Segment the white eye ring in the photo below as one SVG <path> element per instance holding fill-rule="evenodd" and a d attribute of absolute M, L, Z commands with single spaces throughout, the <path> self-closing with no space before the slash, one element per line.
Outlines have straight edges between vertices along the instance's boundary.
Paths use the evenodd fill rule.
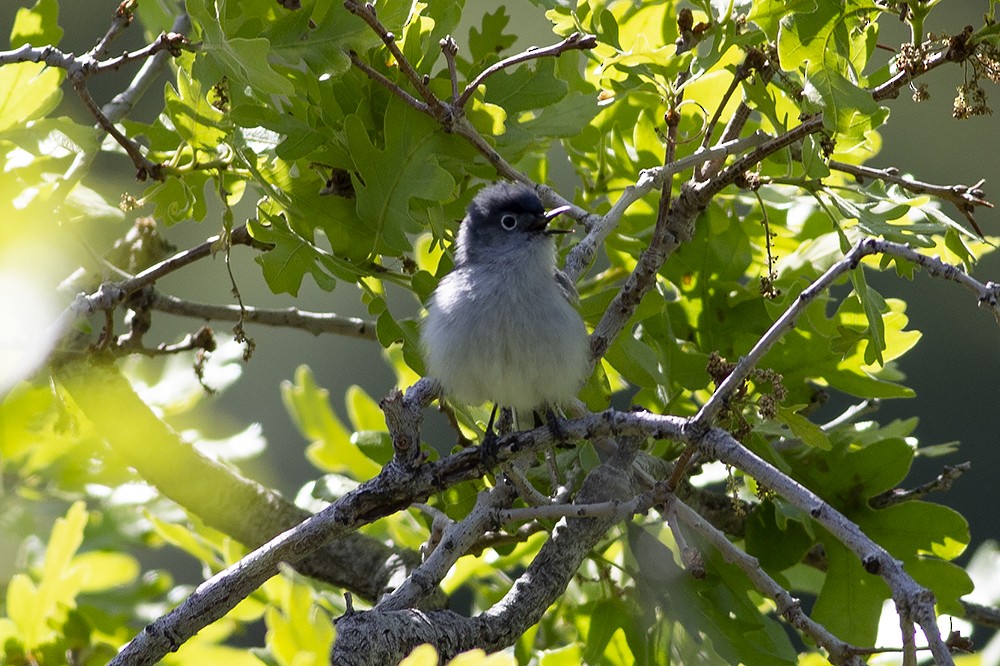
<path fill-rule="evenodd" d="M 503 214 L 500 219 L 500 224 L 504 229 L 509 231 L 514 229 L 517 225 L 517 218 L 512 214 Z"/>

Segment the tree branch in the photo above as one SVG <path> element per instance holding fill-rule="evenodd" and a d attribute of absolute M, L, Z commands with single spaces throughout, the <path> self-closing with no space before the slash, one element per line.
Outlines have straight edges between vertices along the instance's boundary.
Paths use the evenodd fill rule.
<path fill-rule="evenodd" d="M 659 167 L 641 171 L 634 185 L 627 186 L 608 212 L 603 216 L 592 216 L 595 221 L 587 225 L 589 229 L 588 233 L 567 255 L 564 271 L 576 282 L 590 265 L 609 234 L 616 228 L 625 212 L 636 202 L 655 189 L 662 187 L 663 182 L 675 175 L 703 163 L 741 153 L 749 149 L 763 145 L 773 139 L 761 130 L 747 137 L 726 142 L 707 149 L 700 149 L 694 153 Z"/>
<path fill-rule="evenodd" d="M 397 63 L 400 70 L 410 82 L 418 92 L 420 97 L 428 106 L 430 115 L 447 124 L 453 113 L 452 109 L 446 105 L 430 90 L 424 77 L 419 74 L 401 51 L 396 43 L 395 35 L 386 28 L 377 18 L 374 6 L 370 3 L 362 4 L 354 0 L 344 0 L 344 7 L 350 12 L 365 21 L 369 26 L 381 39 Z"/>
<path fill-rule="evenodd" d="M 802 609 L 799 601 L 767 574 L 756 559 L 738 548 L 721 532 L 715 528 L 699 514 L 678 499 L 670 499 L 669 503 L 680 520 L 701 535 L 721 553 L 725 561 L 737 565 L 755 585 L 757 589 L 775 602 L 777 612 L 791 625 L 798 629 L 826 650 L 832 663 L 854 666 L 863 666 L 864 662 L 860 657 L 865 651 L 839 639 L 809 617 Z"/>
<path fill-rule="evenodd" d="M 920 265 L 929 275 L 955 281 L 977 295 L 980 306 L 989 307 L 1000 325 L 1000 285 L 992 282 L 983 284 L 962 271 L 956 266 L 919 253 L 906 245 L 873 238 L 865 238 L 854 246 L 841 260 L 837 262 L 799 294 L 792 305 L 777 319 L 746 356 L 742 357 L 733 371 L 719 386 L 693 419 L 701 428 L 710 425 L 764 356 L 784 334 L 793 329 L 798 318 L 812 301 L 840 277 L 857 267 L 865 256 L 883 254 L 901 258 Z"/>
<path fill-rule="evenodd" d="M 301 329 L 315 335 L 327 333 L 368 340 L 377 340 L 374 321 L 330 313 L 311 312 L 292 307 L 280 309 L 266 309 L 249 306 L 224 305 L 212 305 L 187 301 L 157 292 L 152 295 L 150 308 L 174 315 L 206 320 L 253 323 L 269 326 Z"/>
<path fill-rule="evenodd" d="M 193 46 L 189 43 L 184 35 L 175 32 L 162 34 L 150 44 L 136 51 L 103 61 L 96 60 L 95 55 L 103 52 L 107 45 L 131 19 L 126 20 L 120 11 L 105 36 L 91 52 L 78 56 L 67 54 L 52 46 L 36 47 L 26 44 L 12 51 L 0 52 L 0 65 L 22 62 L 43 62 L 49 66 L 64 69 L 74 89 L 85 106 L 103 130 L 112 136 L 127 153 L 138 171 L 137 178 L 144 181 L 148 176 L 160 181 L 164 178 L 163 165 L 154 163 L 143 155 L 138 145 L 119 131 L 92 98 L 85 83 L 90 76 L 104 72 L 116 70 L 129 63 L 139 60 L 147 60 L 162 52 L 175 56 L 184 50 L 193 50 Z"/>

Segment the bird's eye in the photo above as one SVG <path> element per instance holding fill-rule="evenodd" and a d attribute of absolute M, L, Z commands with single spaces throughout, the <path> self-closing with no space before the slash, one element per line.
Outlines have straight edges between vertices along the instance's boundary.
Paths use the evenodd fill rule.
<path fill-rule="evenodd" d="M 503 214 L 500 219 L 500 223 L 503 228 L 508 231 L 512 230 L 516 227 L 517 223 L 517 217 L 511 214 Z"/>

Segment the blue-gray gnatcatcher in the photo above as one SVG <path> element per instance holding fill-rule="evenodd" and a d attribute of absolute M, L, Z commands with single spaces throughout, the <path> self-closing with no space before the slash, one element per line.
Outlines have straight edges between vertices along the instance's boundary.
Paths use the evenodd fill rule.
<path fill-rule="evenodd" d="M 457 235 L 454 270 L 442 279 L 430 301 L 421 336 L 428 374 L 439 381 L 446 396 L 462 404 L 477 405 L 489 402 L 525 414 L 542 414 L 571 402 L 587 378 L 589 367 L 589 342 L 585 325 L 575 306 L 576 294 L 571 281 L 556 268 L 553 235 L 562 231 L 548 228 L 549 222 L 568 207 L 547 211 L 533 189 L 520 183 L 498 182 L 480 191 L 471 202 Z"/>

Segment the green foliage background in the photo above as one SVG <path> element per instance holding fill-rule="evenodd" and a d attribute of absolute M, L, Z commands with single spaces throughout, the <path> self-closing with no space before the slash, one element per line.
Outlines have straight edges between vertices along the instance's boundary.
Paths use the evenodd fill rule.
<path fill-rule="evenodd" d="M 475 188 L 497 173 L 472 147 L 350 66 L 348 49 L 393 81 L 402 79 L 375 34 L 333 0 L 315 0 L 290 13 L 270 0 L 234 2 L 187 1 L 198 52 L 181 54 L 162 94 L 162 113 L 123 124 L 170 171 L 167 180 L 131 188 L 140 207 L 123 214 L 96 169 L 77 181 L 59 180 L 78 155 L 116 148 L 97 139 L 85 115 L 67 115 L 60 70 L 29 64 L 0 66 L 1 218 L 11 267 L 33 263 L 30 252 L 65 257 L 38 284 L 54 283 L 73 261 L 92 265 L 79 235 L 99 250 L 137 214 L 150 214 L 173 231 L 202 237 L 247 218 L 253 237 L 275 247 L 254 257 L 260 267 L 235 264 L 240 287 L 261 276 L 279 305 L 318 289 L 375 321 L 382 357 L 403 387 L 423 370 L 415 343 L 419 306 L 450 266 L 449 242 Z M 467 119 L 509 163 L 536 181 L 557 181 L 560 193 L 593 212 L 604 213 L 641 170 L 662 163 L 661 119 L 677 99 L 676 76 L 691 68 L 681 112 L 681 156 L 697 148 L 701 129 L 749 47 L 774 42 L 784 72 L 767 86 L 751 78 L 741 92 L 758 113 L 750 125 L 775 134 L 796 126 L 803 113 L 823 112 L 826 130 L 837 138 L 833 158 L 855 164 L 879 154 L 887 113 L 864 92 L 889 77 L 888 59 L 877 52 L 879 6 L 868 2 L 759 2 L 737 7 L 752 24 L 721 21 L 694 52 L 674 56 L 675 3 L 500 7 L 475 17 L 461 2 L 419 3 L 379 2 L 379 19 L 397 33 L 402 50 L 440 96 L 450 90 L 437 42 L 448 33 L 462 38 L 457 67 L 465 81 L 511 51 L 516 42 L 515 13 L 529 13 L 554 33 L 546 43 L 580 29 L 599 36 L 594 52 L 541 60 L 495 75 L 470 100 Z M 6 549 L 18 548 L 0 621 L 0 644 L 9 663 L 59 663 L 68 649 L 84 663 L 103 663 L 142 626 L 189 591 L 164 570 L 145 570 L 133 553 L 146 546 L 186 553 L 210 573 L 241 557 L 246 548 L 199 519 L 206 506 L 179 506 L 162 496 L 107 444 L 106 427 L 139 428 L 136 413 L 90 409 L 59 375 L 19 384 L 0 406 Z M 990 249 L 938 203 L 877 182 L 858 185 L 828 169 L 820 137 L 808 137 L 794 156 L 786 150 L 761 164 L 760 176 L 782 186 L 721 192 L 699 217 L 694 237 L 669 259 L 623 335 L 616 338 L 582 395 L 592 409 L 604 409 L 617 391 L 633 390 L 632 402 L 654 412 L 690 416 L 715 387 L 705 369 L 712 351 L 737 359 L 810 282 L 864 234 L 900 240 L 970 269 Z M 748 424 L 747 444 L 856 521 L 936 594 L 941 612 L 961 615 L 958 598 L 972 590 L 969 577 L 952 562 L 971 540 L 965 518 L 946 506 L 919 501 L 873 511 L 866 500 L 903 482 L 915 456 L 941 451 L 916 448 L 916 420 L 884 418 L 822 432 L 803 412 L 821 386 L 847 400 L 912 396 L 898 362 L 919 341 L 904 300 L 880 295 L 888 283 L 858 269 L 836 294 L 813 303 L 799 328 L 767 355 L 764 366 L 782 375 L 785 397 L 773 418 L 761 417 L 756 401 L 775 390 L 766 381 L 755 384 L 732 425 Z M 679 663 L 810 663 L 809 648 L 792 644 L 744 575 L 704 547 L 710 578 L 695 582 L 673 565 L 672 536 L 657 525 L 633 525 L 610 537 L 556 609 L 515 647 L 522 663 L 546 649 L 546 663 L 648 663 L 668 652 Z M 842 545 L 777 499 L 759 501 L 741 544 L 793 590 L 818 597 L 812 615 L 843 639 L 871 645 L 887 590 Z M 324 660 L 343 599 L 288 570 L 168 659 L 180 663 L 299 663 Z M 390 454 L 377 398 L 388 386 L 345 391 L 346 418 L 305 366 L 280 388 L 285 409 L 305 440 L 311 469 L 297 502 L 311 508 L 340 486 L 372 477 Z M 214 406 L 182 357 L 161 365 L 130 357 L 118 365 L 150 412 L 229 465 L 264 445 L 251 411 L 238 410 L 224 442 L 205 442 Z M 606 255 L 579 285 L 586 322 L 594 327 L 648 240 L 655 210 L 652 196 L 631 208 L 604 247 Z M 538 536 L 493 560 L 464 558 L 444 586 L 449 593 L 466 584 L 480 609 L 502 592 L 499 572 L 527 561 L 541 544 Z M 10 45 L 58 43 L 64 37 L 57 0 L 42 0 L 14 18 Z M 415 551 L 427 539 L 428 524 L 415 512 L 373 524 L 365 532 Z M 239 350 L 229 345 L 212 356 L 204 383 L 221 390 L 239 378 Z M 165 0 L 140 4 L 138 15 L 148 40 L 172 25 L 174 6 Z M 262 619 L 268 631 L 257 656 L 226 644 L 248 624 Z M 758 280 L 769 272 L 763 217 L 771 227 L 778 299 L 762 299 Z M 455 517 L 471 505 L 477 484 L 452 489 L 435 501 Z M 260 346 L 247 371 L 270 355 L 295 356 L 297 332 L 283 332 L 278 345 Z M 330 170 L 349 172 L 356 197 L 322 195 Z M 825 576 L 798 562 L 816 542 L 827 550 Z M 44 296 L 51 308 L 27 308 L 41 330 L 62 304 Z M 466 434 L 476 434 L 485 413 L 472 408 L 461 413 Z M 255 386 L 255 401 L 278 403 L 277 390 Z M 912 265 L 868 263 L 909 278 Z M 677 448 L 651 442 L 651 454 L 672 458 Z M 898 165 L 931 181 L 922 161 Z M 773 446 L 780 436 L 802 442 L 788 451 Z M 700 21 L 721 8 L 695 5 Z M 995 336 L 988 323 L 968 336 Z"/>

